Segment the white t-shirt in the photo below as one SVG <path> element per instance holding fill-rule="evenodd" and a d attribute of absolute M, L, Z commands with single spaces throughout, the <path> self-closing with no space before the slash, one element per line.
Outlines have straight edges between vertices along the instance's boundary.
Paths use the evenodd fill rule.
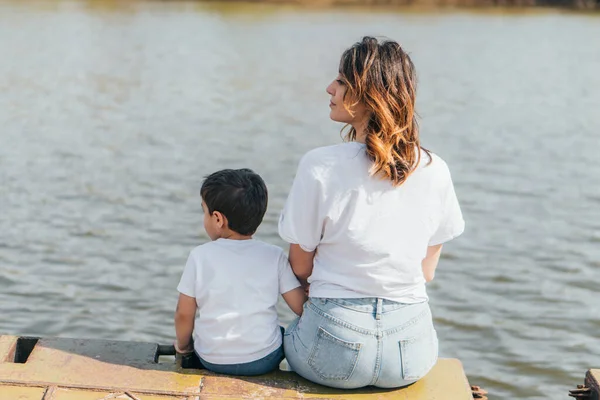
<path fill-rule="evenodd" d="M 415 303 L 428 300 L 421 264 L 428 247 L 449 241 L 463 232 L 464 222 L 447 165 L 441 158 L 433 154 L 431 160 L 423 150 L 420 164 L 402 185 L 394 187 L 391 182 L 369 174 L 372 163 L 366 154 L 366 147 L 363 143 L 352 142 L 311 150 L 301 159 L 293 185 L 279 220 L 279 234 L 286 242 L 297 244 L 306 251 L 317 250 L 310 279 L 310 297 L 345 298 L 378 297 L 404 303 Z"/>
<path fill-rule="evenodd" d="M 199 246 L 192 250 L 177 288 L 180 293 L 195 298 L 198 308 L 196 316 L 193 336 L 195 349 L 199 356 L 208 362 L 216 364 L 232 364 L 252 362 L 264 357 L 278 348 L 282 342 L 277 313 L 275 306 L 280 295 L 301 286 L 290 268 L 287 256 L 281 248 L 254 239 L 246 240 L 219 239 Z"/>

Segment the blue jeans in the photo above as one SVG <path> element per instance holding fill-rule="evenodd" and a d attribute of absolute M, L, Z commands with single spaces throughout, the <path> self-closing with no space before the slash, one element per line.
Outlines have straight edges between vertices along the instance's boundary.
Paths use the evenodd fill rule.
<path fill-rule="evenodd" d="M 284 356 L 283 346 L 281 346 L 266 356 L 258 360 L 246 363 L 234 364 L 212 364 L 198 357 L 199 361 L 204 368 L 216 373 L 241 376 L 253 376 L 265 374 L 277 369 Z"/>
<path fill-rule="evenodd" d="M 183 356 L 182 363 L 182 368 L 206 369 L 216 373 L 241 376 L 254 376 L 268 373 L 278 368 L 280 363 L 284 357 L 283 345 L 261 359 L 246 363 L 232 364 L 215 364 L 207 362 L 200 357 L 195 352 L 188 355 Z M 280 327 L 282 334 L 284 330 Z"/>
<path fill-rule="evenodd" d="M 284 336 L 284 350 L 288 363 L 295 372 L 312 382 L 336 388 L 351 389 L 372 385 L 383 388 L 395 388 L 412 384 L 427 374 L 437 361 L 438 351 L 438 341 L 428 303 L 404 304 L 377 298 L 347 299 L 310 298 L 304 307 L 303 315 L 290 324 Z"/>

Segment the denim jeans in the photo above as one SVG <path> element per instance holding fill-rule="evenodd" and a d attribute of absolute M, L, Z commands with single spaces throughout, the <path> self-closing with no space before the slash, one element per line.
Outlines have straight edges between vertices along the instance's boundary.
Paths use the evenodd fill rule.
<path fill-rule="evenodd" d="M 215 364 L 207 362 L 198 356 L 196 352 L 191 353 L 182 357 L 182 368 L 207 369 L 213 372 L 222 374 L 242 376 L 254 376 L 268 373 L 278 368 L 280 363 L 284 357 L 283 344 L 280 347 L 261 359 L 246 363 L 232 364 Z M 281 333 L 284 334 L 284 328 L 280 326 Z"/>
<path fill-rule="evenodd" d="M 246 363 L 232 364 L 215 364 L 207 362 L 197 355 L 195 352 L 182 357 L 182 368 L 206 369 L 216 373 L 240 376 L 252 376 L 265 374 L 277 369 L 284 357 L 283 346 L 281 346 L 266 356 L 258 360 Z"/>
<path fill-rule="evenodd" d="M 375 298 L 350 299 L 310 298 L 304 307 L 303 315 L 290 324 L 284 336 L 285 355 L 290 366 L 296 373 L 313 382 L 331 387 L 349 389 L 372 385 L 384 388 L 392 388 L 406 386 L 415 382 L 427 374 L 437 361 L 438 351 L 438 341 L 428 303 L 406 304 Z"/>

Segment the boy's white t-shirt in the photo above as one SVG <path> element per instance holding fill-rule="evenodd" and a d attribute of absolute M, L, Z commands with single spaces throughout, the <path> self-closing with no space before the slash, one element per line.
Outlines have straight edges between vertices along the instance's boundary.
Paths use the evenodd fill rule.
<path fill-rule="evenodd" d="M 180 293 L 195 298 L 198 307 L 196 316 L 193 336 L 195 350 L 202 359 L 215 364 L 234 364 L 252 362 L 264 357 L 278 348 L 282 342 L 277 313 L 275 306 L 280 295 L 301 286 L 290 268 L 287 256 L 281 248 L 254 239 L 242 240 L 219 239 L 197 247 L 191 251 L 179 284 L 177 288 Z"/>
<path fill-rule="evenodd" d="M 345 298 L 378 297 L 404 303 L 415 303 L 428 300 L 421 264 L 429 246 L 441 244 L 461 234 L 464 229 L 464 222 L 447 164 L 433 153 L 431 159 L 423 150 L 419 165 L 401 186 L 394 187 L 391 182 L 369 173 L 372 163 L 368 158 L 365 144 L 354 142 L 313 149 L 301 159 L 293 185 L 279 220 L 279 234 L 286 242 L 297 244 L 305 251 L 316 251 L 313 271 L 310 279 L 310 297 Z"/>

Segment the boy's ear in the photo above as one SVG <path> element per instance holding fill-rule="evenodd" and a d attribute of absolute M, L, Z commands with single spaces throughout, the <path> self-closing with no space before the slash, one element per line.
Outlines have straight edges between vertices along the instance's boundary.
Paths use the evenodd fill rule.
<path fill-rule="evenodd" d="M 227 227 L 227 220 L 225 216 L 220 212 L 218 211 L 214 211 L 212 216 L 215 218 L 216 225 L 221 229 Z"/>

